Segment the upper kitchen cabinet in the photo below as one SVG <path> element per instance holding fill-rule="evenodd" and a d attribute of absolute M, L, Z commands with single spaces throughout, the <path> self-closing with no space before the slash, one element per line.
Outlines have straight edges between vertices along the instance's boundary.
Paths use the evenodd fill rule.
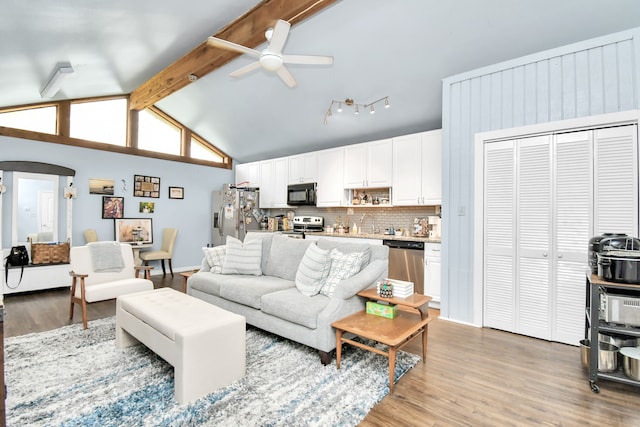
<path fill-rule="evenodd" d="M 236 184 L 245 183 L 248 183 L 243 186 L 252 187 L 260 187 L 260 169 L 259 162 L 253 162 L 249 163 L 239 164 L 236 167 L 235 180 Z"/>
<path fill-rule="evenodd" d="M 291 156 L 288 158 L 289 162 L 289 176 L 288 180 L 289 184 L 308 183 L 316 182 L 317 168 L 317 152 L 312 152 Z"/>
<path fill-rule="evenodd" d="M 317 151 L 317 179 L 316 202 L 316 207 L 334 207 L 345 205 L 344 196 L 344 191 L 342 185 L 343 181 L 344 163 L 344 147 L 330 149 Z"/>
<path fill-rule="evenodd" d="M 288 168 L 288 157 L 265 160 L 259 162 L 260 170 L 260 196 L 259 207 L 264 209 L 275 208 L 287 208 L 287 202 Z"/>
<path fill-rule="evenodd" d="M 392 158 L 393 168 L 393 181 L 392 204 L 396 206 L 402 205 L 406 206 L 413 205 L 442 205 L 442 145 L 441 130 L 430 131 L 393 138 L 393 154 Z"/>
<path fill-rule="evenodd" d="M 344 147 L 344 163 L 345 167 L 344 178 L 344 188 L 378 188 L 391 187 L 392 179 L 392 138 L 359 144 L 351 145 Z"/>

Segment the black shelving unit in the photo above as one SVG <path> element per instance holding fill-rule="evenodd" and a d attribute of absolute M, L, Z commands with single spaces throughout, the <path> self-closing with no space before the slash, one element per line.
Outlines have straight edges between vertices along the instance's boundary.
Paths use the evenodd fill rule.
<path fill-rule="evenodd" d="M 589 358 L 589 383 L 593 392 L 598 393 L 599 389 L 597 382 L 599 378 L 623 383 L 635 386 L 640 386 L 640 382 L 626 376 L 620 365 L 616 371 L 607 373 L 598 371 L 598 359 L 599 343 L 598 334 L 602 332 L 610 334 L 616 334 L 631 337 L 640 337 L 640 328 L 622 324 L 607 323 L 600 318 L 600 297 L 602 291 L 612 290 L 622 293 L 627 293 L 631 296 L 640 296 L 640 285 L 628 284 L 605 281 L 598 276 L 589 272 L 587 276 L 585 323 L 585 339 L 590 339 Z"/>

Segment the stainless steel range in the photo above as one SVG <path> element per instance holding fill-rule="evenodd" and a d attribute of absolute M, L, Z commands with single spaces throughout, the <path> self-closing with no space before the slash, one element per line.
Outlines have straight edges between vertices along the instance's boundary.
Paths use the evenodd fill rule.
<path fill-rule="evenodd" d="M 324 221 L 323 217 L 313 216 L 295 216 L 293 220 L 293 231 L 297 233 L 320 232 L 324 231 Z"/>

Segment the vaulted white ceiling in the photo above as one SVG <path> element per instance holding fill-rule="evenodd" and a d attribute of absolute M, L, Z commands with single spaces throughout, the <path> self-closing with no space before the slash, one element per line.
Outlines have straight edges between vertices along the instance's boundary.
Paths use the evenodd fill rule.
<path fill-rule="evenodd" d="M 443 78 L 517 57 L 640 26 L 640 5 L 637 0 L 341 0 L 292 28 L 283 53 L 334 55 L 333 66 L 287 66 L 298 82 L 298 87 L 289 88 L 275 75 L 261 70 L 236 80 L 228 74 L 253 60 L 243 56 L 160 101 L 158 106 L 240 162 L 286 155 L 441 127 Z M 255 5 L 255 0 L 193 0 L 187 3 L 170 0 L 28 0 L 4 0 L 0 17 L 0 107 L 41 102 L 39 91 L 58 62 L 70 62 L 76 70 L 54 99 L 64 99 L 129 93 Z M 332 99 L 352 98 L 359 103 L 367 103 L 388 95 L 392 106 L 371 114 L 354 115 L 352 109 L 333 115 L 324 126 L 323 117 Z"/>

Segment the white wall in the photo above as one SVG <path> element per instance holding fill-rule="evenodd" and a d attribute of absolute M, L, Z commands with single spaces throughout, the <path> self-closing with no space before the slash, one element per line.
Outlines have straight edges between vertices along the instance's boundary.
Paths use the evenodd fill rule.
<path fill-rule="evenodd" d="M 78 192 L 78 198 L 73 201 L 73 245 L 84 245 L 83 231 L 87 228 L 95 228 L 101 241 L 114 239 L 114 220 L 101 218 L 102 195 L 89 194 L 89 178 L 106 178 L 115 180 L 115 196 L 124 197 L 125 217 L 149 217 L 153 219 L 154 237 L 154 248 L 160 249 L 163 227 L 177 227 L 179 231 L 174 253 L 173 264 L 174 270 L 200 265 L 203 255 L 201 248 L 210 241 L 211 191 L 220 189 L 223 183 L 234 183 L 234 173 L 230 170 L 83 148 L 0 136 L 0 161 L 32 161 L 50 163 L 75 169 L 74 185 Z M 133 174 L 161 177 L 161 190 L 159 199 L 133 197 Z M 9 189 L 2 197 L 2 248 L 11 247 L 11 185 L 10 172 L 5 171 L 3 181 Z M 168 186 L 184 187 L 184 199 L 168 199 Z M 139 204 L 142 200 L 155 202 L 155 212 L 151 214 L 139 213 Z M 123 188 L 122 179 L 126 180 L 126 192 Z"/>
<path fill-rule="evenodd" d="M 474 135 L 480 132 L 634 109 L 639 108 L 640 78 L 640 28 L 548 51 L 447 78 L 443 82 L 443 241 L 442 300 L 441 304 L 442 316 L 463 322 L 474 323 L 473 265 L 474 229 L 473 225 L 474 175 Z"/>

